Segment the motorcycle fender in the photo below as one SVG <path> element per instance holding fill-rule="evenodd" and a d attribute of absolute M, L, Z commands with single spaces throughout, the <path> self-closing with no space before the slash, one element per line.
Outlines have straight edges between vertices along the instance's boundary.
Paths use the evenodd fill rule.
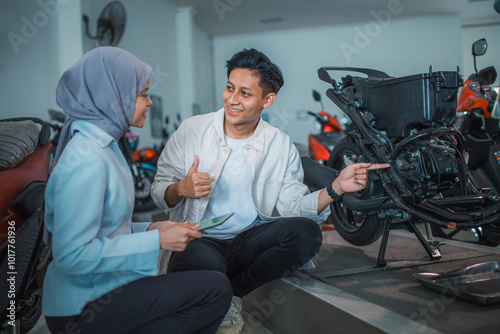
<path fill-rule="evenodd" d="M 396 207 L 392 202 L 388 196 L 378 196 L 366 199 L 359 198 L 359 194 L 355 193 L 348 193 L 343 196 L 343 203 L 345 207 L 352 211 L 365 211 L 378 210 L 382 209 L 382 205 L 386 203 L 389 205 L 384 205 L 383 209 L 395 208 Z"/>

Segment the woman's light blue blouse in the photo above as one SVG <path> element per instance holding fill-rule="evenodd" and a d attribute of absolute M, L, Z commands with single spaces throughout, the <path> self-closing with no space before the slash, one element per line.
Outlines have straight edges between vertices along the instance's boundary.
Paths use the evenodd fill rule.
<path fill-rule="evenodd" d="M 43 299 L 43 313 L 47 316 L 67 316 L 79 314 L 87 303 L 120 286 L 143 277 L 157 274 L 158 259 L 160 247 L 158 230 L 146 231 L 148 224 L 136 224 L 131 222 L 134 202 L 134 187 L 131 173 L 115 139 L 95 125 L 80 120 L 73 123 L 71 129 L 73 137 L 68 143 L 51 175 L 47 184 L 45 196 L 45 224 L 52 237 L 53 260 L 48 269 L 45 277 Z"/>

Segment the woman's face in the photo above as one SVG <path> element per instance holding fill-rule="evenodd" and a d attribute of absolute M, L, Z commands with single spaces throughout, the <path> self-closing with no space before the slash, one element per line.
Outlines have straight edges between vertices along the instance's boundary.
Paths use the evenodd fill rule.
<path fill-rule="evenodd" d="M 135 110 L 131 124 L 131 126 L 140 128 L 144 127 L 146 119 L 146 114 L 149 107 L 153 105 L 152 101 L 147 93 L 150 83 L 149 78 L 142 91 L 140 93 L 136 100 Z"/>

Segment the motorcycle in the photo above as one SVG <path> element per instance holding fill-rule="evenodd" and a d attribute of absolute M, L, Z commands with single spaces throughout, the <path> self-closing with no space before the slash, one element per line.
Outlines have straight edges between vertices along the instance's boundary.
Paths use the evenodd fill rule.
<path fill-rule="evenodd" d="M 0 291 L 1 333 L 27 333 L 37 322 L 41 314 L 42 285 L 46 270 L 51 258 L 50 248 L 43 242 L 44 220 L 44 192 L 49 173 L 49 167 L 52 145 L 50 141 L 50 127 L 44 121 L 34 118 L 14 118 L 0 120 L 0 182 L 2 189 L 0 196 Z"/>
<path fill-rule="evenodd" d="M 326 165 L 335 170 L 340 170 L 348 164 L 359 162 L 390 163 L 391 168 L 373 171 L 366 188 L 361 192 L 345 194 L 342 199 L 331 204 L 332 214 L 330 218 L 339 234 L 348 242 L 361 246 L 371 244 L 383 235 L 376 266 L 385 266 L 384 256 L 390 228 L 405 227 L 413 232 L 432 260 L 442 257 L 439 251 L 440 243 L 434 240 L 426 240 L 415 226 L 416 221 L 427 222 L 441 227 L 470 228 L 487 225 L 500 220 L 500 202 L 497 197 L 474 187 L 471 183 L 466 161 L 464 139 L 461 133 L 452 126 L 456 110 L 458 88 L 464 84 L 459 71 L 442 71 L 425 73 L 397 78 L 392 77 L 383 72 L 370 69 L 343 67 L 323 67 L 318 70 L 319 78 L 331 85 L 326 94 L 349 117 L 353 124 L 347 131 L 346 137 L 332 151 Z M 329 71 L 363 72 L 367 77 L 347 75 L 339 83 L 330 76 Z"/>
<path fill-rule="evenodd" d="M 308 114 L 314 117 L 321 126 L 321 132 L 318 134 L 308 134 L 308 144 L 309 154 L 312 159 L 325 165 L 335 144 L 345 137 L 342 126 L 336 118 L 325 111 L 323 104 L 321 100 L 321 96 L 317 91 L 313 90 L 313 99 L 321 104 L 321 111 L 315 113 L 308 110 Z"/>
<path fill-rule="evenodd" d="M 156 172 L 157 152 L 153 149 L 148 149 L 136 150 L 138 143 L 138 134 L 134 133 L 129 130 L 127 130 L 123 136 L 117 141 L 131 171 L 135 188 L 135 195 L 134 212 L 142 212 L 151 210 L 155 208 L 155 205 L 151 197 L 151 188 Z"/>
<path fill-rule="evenodd" d="M 175 132 L 178 128 L 181 122 L 181 118 L 180 113 L 176 113 L 176 121 L 174 122 L 172 127 L 170 127 L 170 120 L 169 115 L 165 116 L 164 123 L 161 129 L 161 144 L 155 144 L 154 147 L 154 151 L 155 149 L 157 155 L 157 159 L 158 159 L 170 136 L 170 132 Z"/>
<path fill-rule="evenodd" d="M 487 43 L 485 39 L 481 39 L 473 43 L 472 50 L 475 73 L 471 74 L 466 80 L 458 98 L 457 115 L 457 126 L 465 139 L 465 149 L 468 155 L 468 166 L 472 182 L 475 187 L 489 191 L 496 196 L 500 196 L 500 166 L 498 158 L 500 157 L 500 139 L 499 116 L 493 113 L 495 103 L 498 97 L 497 93 L 489 86 L 494 83 L 497 77 L 497 73 L 493 65 L 478 71 L 476 65 L 476 57 L 484 55 L 487 49 Z M 494 246 L 500 244 L 500 222 L 475 228 L 473 229 L 478 239 L 478 243 Z M 440 228 L 432 225 L 432 230 L 435 235 L 446 238 L 454 238 L 462 229 L 449 230 Z"/>

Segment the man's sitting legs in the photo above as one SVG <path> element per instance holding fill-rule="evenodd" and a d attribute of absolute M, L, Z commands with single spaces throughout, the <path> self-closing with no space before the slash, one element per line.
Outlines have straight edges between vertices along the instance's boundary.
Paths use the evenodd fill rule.
<path fill-rule="evenodd" d="M 318 224 L 309 219 L 301 217 L 292 217 L 288 218 L 279 218 L 275 221 L 257 226 L 241 233 L 233 239 L 225 240 L 219 240 L 205 237 L 191 241 L 183 252 L 173 253 L 168 268 L 169 272 L 192 270 L 215 270 L 225 273 L 231 281 L 234 295 L 242 297 L 264 284 L 281 277 L 291 270 L 299 268 L 317 253 L 321 245 L 322 237 Z"/>
<path fill-rule="evenodd" d="M 215 270 L 226 274 L 230 280 L 234 295 L 230 308 L 217 333 L 240 333 L 243 326 L 243 320 L 241 316 L 241 298 L 255 289 L 266 283 L 282 277 L 286 273 L 299 268 L 318 252 L 322 241 L 322 237 L 319 225 L 310 219 L 299 217 L 280 218 L 272 222 L 256 226 L 241 233 L 233 239 L 223 240 L 204 238 L 192 240 L 183 252 L 172 254 L 168 268 L 169 272 L 193 270 Z"/>

